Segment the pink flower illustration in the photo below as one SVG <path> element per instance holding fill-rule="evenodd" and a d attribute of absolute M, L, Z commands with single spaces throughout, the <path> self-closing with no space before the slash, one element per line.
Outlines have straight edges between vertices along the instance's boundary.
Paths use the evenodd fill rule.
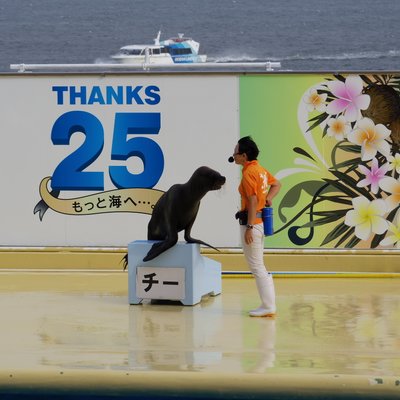
<path fill-rule="evenodd" d="M 386 173 L 389 169 L 389 165 L 385 164 L 379 167 L 378 160 L 374 158 L 371 165 L 371 169 L 369 169 L 363 165 L 359 165 L 359 168 L 364 175 L 365 175 L 365 179 L 362 180 L 357 183 L 357 187 L 365 187 L 371 184 L 371 192 L 375 194 L 378 193 L 379 187 L 379 182 L 385 177 Z"/>
<path fill-rule="evenodd" d="M 331 92 L 336 98 L 327 105 L 327 113 L 331 115 L 338 115 L 342 112 L 347 121 L 352 122 L 358 120 L 361 116 L 361 110 L 365 110 L 369 107 L 370 101 L 370 96 L 368 95 L 362 94 L 363 86 L 362 79 L 358 76 L 351 75 L 346 78 L 345 82 L 339 81 L 333 81 L 326 83 Z"/>

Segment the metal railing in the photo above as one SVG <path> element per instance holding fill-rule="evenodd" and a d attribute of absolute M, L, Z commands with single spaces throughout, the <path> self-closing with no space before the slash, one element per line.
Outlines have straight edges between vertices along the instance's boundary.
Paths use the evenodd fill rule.
<path fill-rule="evenodd" d="M 17 64 L 10 64 L 10 69 L 22 73 L 37 71 L 40 72 L 104 72 L 118 71 L 127 72 L 131 71 L 148 72 L 154 71 L 159 72 L 189 71 L 200 72 L 212 71 L 219 72 L 233 72 L 237 71 L 244 72 L 251 72 L 272 71 L 276 68 L 281 68 L 281 62 L 268 62 L 254 62 L 232 63 L 218 63 L 214 62 L 183 64 L 161 65 L 147 63 L 139 64 L 119 64 L 115 63 L 95 64 L 27 64 L 23 63 Z"/>

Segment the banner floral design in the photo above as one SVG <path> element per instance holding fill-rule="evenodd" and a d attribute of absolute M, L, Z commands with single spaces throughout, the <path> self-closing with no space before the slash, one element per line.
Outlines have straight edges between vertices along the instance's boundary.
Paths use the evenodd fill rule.
<path fill-rule="evenodd" d="M 283 170 L 277 174 L 277 178 L 312 170 L 317 163 L 320 171 L 322 165 L 325 170 L 323 175 L 313 180 L 304 181 L 290 188 L 282 199 L 278 210 L 281 220 L 286 223 L 278 231 L 288 228 L 289 239 L 296 245 L 304 245 L 310 241 L 316 229 L 323 226 L 328 227 L 326 236 L 322 238 L 320 245 L 351 248 L 360 247 L 394 247 L 400 250 L 400 75 L 335 75 L 307 90 L 300 102 L 298 112 L 299 123 L 304 137 L 314 153 L 314 155 L 299 147 L 292 149 L 302 157 L 300 163 L 307 169 L 295 168 Z M 296 212 L 295 216 L 288 221 L 284 213 L 284 208 L 295 207 L 300 197 L 305 191 L 311 198 L 309 204 Z M 329 148 L 329 154 L 322 154 L 316 145 L 314 138 L 330 144 L 323 148 Z M 308 230 L 308 237 L 300 237 L 298 230 Z M 303 216 L 307 216 L 307 222 L 296 225 Z"/>

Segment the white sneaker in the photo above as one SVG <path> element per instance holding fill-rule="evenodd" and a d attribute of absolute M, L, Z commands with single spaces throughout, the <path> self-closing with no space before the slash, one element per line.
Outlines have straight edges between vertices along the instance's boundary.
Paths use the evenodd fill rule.
<path fill-rule="evenodd" d="M 256 309 L 249 311 L 249 316 L 254 317 L 275 317 L 276 313 L 269 310 L 261 306 Z"/>

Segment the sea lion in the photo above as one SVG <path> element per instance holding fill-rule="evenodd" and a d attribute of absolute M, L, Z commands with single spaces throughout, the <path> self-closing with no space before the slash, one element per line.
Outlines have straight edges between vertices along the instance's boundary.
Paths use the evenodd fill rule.
<path fill-rule="evenodd" d="M 175 245 L 178 240 L 178 233 L 184 230 L 184 237 L 187 243 L 198 243 L 215 249 L 216 248 L 200 240 L 192 238 L 190 235 L 192 227 L 197 216 L 201 200 L 207 192 L 220 189 L 224 185 L 226 178 L 216 171 L 206 166 L 202 166 L 197 169 L 186 183 L 182 184 L 175 184 L 162 195 L 155 205 L 148 226 L 148 240 L 157 240 L 142 261 L 148 261 L 153 259 Z M 128 263 L 127 254 L 124 259 L 124 270 Z"/>
<path fill-rule="evenodd" d="M 206 166 L 202 166 L 197 169 L 186 183 L 173 185 L 168 191 L 163 194 L 155 205 L 151 218 L 148 225 L 148 240 L 155 240 L 162 241 L 154 244 L 146 256 L 142 261 L 148 261 L 153 259 L 176 244 L 178 240 L 178 232 L 184 231 L 184 237 L 187 243 L 195 243 L 202 244 L 215 249 L 214 247 L 200 240 L 191 237 L 190 233 L 198 212 L 201 200 L 207 192 L 220 189 L 224 185 L 226 178 L 216 171 Z"/>

